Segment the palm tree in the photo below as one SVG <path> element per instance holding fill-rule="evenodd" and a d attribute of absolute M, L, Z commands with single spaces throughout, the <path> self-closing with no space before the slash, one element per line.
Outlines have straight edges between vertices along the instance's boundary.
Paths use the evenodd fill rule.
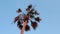
<path fill-rule="evenodd" d="M 33 8 L 31 4 L 26 8 L 27 13 L 25 14 L 20 14 L 21 12 L 23 11 L 19 8 L 17 11 L 18 14 L 19 12 L 19 15 L 16 17 L 15 16 L 14 23 L 18 22 L 17 23 L 17 25 L 21 31 L 21 34 L 24 34 L 24 30 L 27 31 L 31 30 L 30 29 L 30 26 L 28 24 L 30 20 L 31 24 L 31 25 L 34 30 L 36 30 L 36 29 L 38 25 L 38 23 L 36 23 L 41 21 L 41 18 L 37 17 L 34 17 L 40 14 Z M 32 20 L 33 18 L 34 20 L 35 21 Z"/>

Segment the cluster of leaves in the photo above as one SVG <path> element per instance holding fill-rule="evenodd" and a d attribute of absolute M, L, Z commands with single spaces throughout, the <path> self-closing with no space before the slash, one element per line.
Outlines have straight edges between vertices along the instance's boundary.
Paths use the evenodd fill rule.
<path fill-rule="evenodd" d="M 22 26 L 23 22 L 27 21 L 28 24 L 29 20 L 30 20 L 31 24 L 31 25 L 35 31 L 36 27 L 37 29 L 38 23 L 36 23 L 41 21 L 42 20 L 38 17 L 34 17 L 37 15 L 39 15 L 39 13 L 33 8 L 32 7 L 31 3 L 27 8 L 27 10 L 26 8 L 27 14 L 21 14 L 23 15 L 23 19 L 19 16 L 15 17 L 14 22 L 14 23 L 17 22 L 17 27 L 18 25 L 19 29 L 22 29 L 23 25 Z M 25 31 L 29 31 L 30 30 L 30 26 L 27 24 L 25 28 Z M 23 11 L 19 8 L 17 11 L 17 13 L 19 13 Z M 33 21 L 30 19 L 34 19 L 36 21 Z"/>

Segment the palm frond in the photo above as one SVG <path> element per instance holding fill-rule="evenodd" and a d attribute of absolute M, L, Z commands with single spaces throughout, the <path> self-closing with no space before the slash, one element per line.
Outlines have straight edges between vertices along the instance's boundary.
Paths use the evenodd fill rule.
<path fill-rule="evenodd" d="M 33 14 L 34 14 L 34 9 L 31 9 L 32 10 L 28 13 Z"/>
<path fill-rule="evenodd" d="M 28 7 L 28 8 L 32 8 L 32 7 L 31 3 Z"/>
<path fill-rule="evenodd" d="M 21 20 L 18 20 L 17 25 L 19 28 L 21 30 L 23 26 L 21 22 L 19 21 Z"/>
<path fill-rule="evenodd" d="M 20 25 L 18 26 L 21 31 L 23 27 L 23 26 L 24 25 Z"/>
<path fill-rule="evenodd" d="M 40 22 L 41 20 L 38 16 L 36 19 L 35 17 L 35 21 L 36 21 Z"/>
<path fill-rule="evenodd" d="M 19 19 L 19 16 L 17 16 L 16 18 L 15 16 L 14 23 Z"/>
<path fill-rule="evenodd" d="M 26 10 L 29 11 L 30 11 L 30 10 L 32 7 L 31 3 Z"/>
<path fill-rule="evenodd" d="M 30 18 L 34 18 L 35 16 L 34 15 L 30 15 Z"/>
<path fill-rule="evenodd" d="M 28 25 L 25 26 L 25 31 L 29 31 L 30 30 L 30 26 Z"/>
<path fill-rule="evenodd" d="M 38 15 L 40 14 L 35 10 L 35 14 Z"/>
<path fill-rule="evenodd" d="M 34 31 L 37 27 L 38 26 L 36 22 L 32 22 L 31 20 L 31 26 L 33 27 Z"/>
<path fill-rule="evenodd" d="M 17 11 L 17 13 L 19 13 L 23 11 L 19 8 Z"/>
<path fill-rule="evenodd" d="M 21 20 L 18 20 L 17 25 L 18 26 L 23 24 L 19 21 Z"/>

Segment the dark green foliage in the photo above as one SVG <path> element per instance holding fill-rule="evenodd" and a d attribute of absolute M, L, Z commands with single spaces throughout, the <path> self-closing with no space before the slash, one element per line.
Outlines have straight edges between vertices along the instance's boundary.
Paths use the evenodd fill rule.
<path fill-rule="evenodd" d="M 32 7 L 31 3 L 28 7 L 28 8 L 32 8 Z"/>
<path fill-rule="evenodd" d="M 38 16 L 36 19 L 35 17 L 35 21 L 36 21 L 40 22 L 41 20 Z"/>
<path fill-rule="evenodd" d="M 31 25 L 35 31 L 36 27 L 37 29 L 37 23 L 36 22 L 32 22 L 31 20 Z"/>
<path fill-rule="evenodd" d="M 24 25 L 20 25 L 18 26 L 21 31 L 23 27 L 23 26 Z"/>
<path fill-rule="evenodd" d="M 27 14 L 28 16 L 33 17 L 35 16 L 32 14 L 35 14 L 35 10 L 33 9 L 31 9 Z"/>
<path fill-rule="evenodd" d="M 14 23 L 19 19 L 19 16 L 17 16 L 16 18 L 15 16 Z"/>
<path fill-rule="evenodd" d="M 17 11 L 17 13 L 19 13 L 23 11 L 19 8 Z"/>
<path fill-rule="evenodd" d="M 30 30 L 30 26 L 28 25 L 25 26 L 25 31 L 29 31 Z"/>
<path fill-rule="evenodd" d="M 39 15 L 39 13 L 36 13 L 38 12 L 34 9 L 31 9 L 30 12 L 27 13 L 27 15 Z"/>
<path fill-rule="evenodd" d="M 20 21 L 21 20 L 18 20 L 17 25 L 19 28 L 20 29 L 22 29 L 23 25 L 22 24 Z"/>
<path fill-rule="evenodd" d="M 30 11 L 30 10 L 32 7 L 31 3 L 26 10 L 26 11 Z"/>
<path fill-rule="evenodd" d="M 26 14 L 31 15 L 35 14 L 34 13 L 34 9 L 32 9 Z"/>
<path fill-rule="evenodd" d="M 35 15 L 39 15 L 39 13 L 37 13 L 36 9 L 34 13 Z"/>
<path fill-rule="evenodd" d="M 20 21 L 21 20 L 18 20 L 17 25 L 18 26 L 22 24 Z"/>
<path fill-rule="evenodd" d="M 30 13 L 35 15 L 39 15 L 39 13 L 37 13 L 37 11 L 33 9 L 30 11 Z"/>
<path fill-rule="evenodd" d="M 35 16 L 34 15 L 30 15 L 30 18 L 34 18 Z"/>

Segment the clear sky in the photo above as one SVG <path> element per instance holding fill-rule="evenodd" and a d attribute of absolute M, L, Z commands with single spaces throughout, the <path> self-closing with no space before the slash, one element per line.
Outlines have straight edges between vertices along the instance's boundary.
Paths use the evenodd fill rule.
<path fill-rule="evenodd" d="M 20 31 L 16 25 L 17 24 L 13 24 L 14 17 L 18 15 L 16 12 L 17 9 L 20 8 L 24 11 L 26 7 L 30 4 L 32 4 L 34 7 L 35 5 L 35 7 L 38 11 L 40 14 L 40 16 L 42 20 L 38 25 L 38 28 L 35 30 L 34 31 L 31 27 L 31 30 L 27 32 L 24 33 L 27 34 L 60 34 L 60 15 L 59 17 L 60 13 L 60 0 L 0 0 L 0 34 L 20 34 Z"/>

